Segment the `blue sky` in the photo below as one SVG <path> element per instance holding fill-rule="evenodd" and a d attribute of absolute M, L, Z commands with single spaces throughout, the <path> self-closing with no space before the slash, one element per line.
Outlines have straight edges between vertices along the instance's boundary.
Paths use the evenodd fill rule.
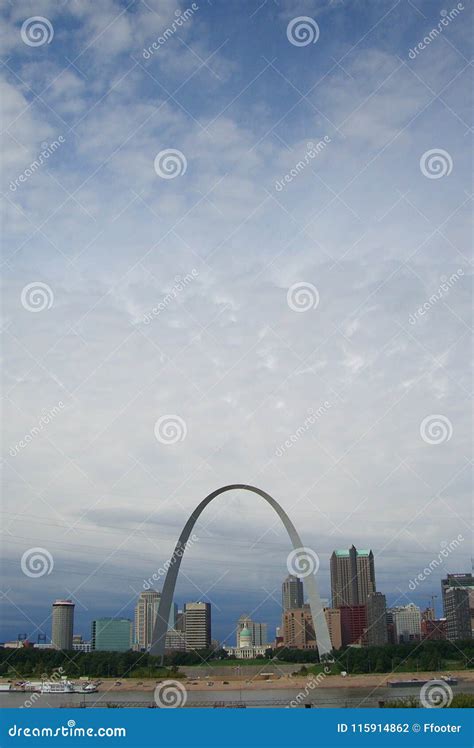
<path fill-rule="evenodd" d="M 169 556 L 188 514 L 205 494 L 226 483 L 249 482 L 269 491 L 285 507 L 307 544 L 319 554 L 321 594 L 329 596 L 329 555 L 335 547 L 373 548 L 379 588 L 393 601 L 426 604 L 444 572 L 468 570 L 472 448 L 469 425 L 471 379 L 468 367 L 472 326 L 469 221 L 471 210 L 471 3 L 304 0 L 197 3 L 180 27 L 175 2 L 152 0 L 124 3 L 26 1 L 3 6 L 2 56 L 3 330 L 3 527 L 4 572 L 1 637 L 49 629 L 50 600 L 74 595 L 78 632 L 85 634 L 94 615 L 130 614 L 138 590 Z M 224 640 L 243 611 L 276 625 L 289 542 L 268 509 L 250 495 L 234 494 L 209 507 L 196 531 L 200 539 L 183 562 L 177 600 L 208 598 L 214 606 L 214 636 Z M 22 572 L 22 556 L 37 546 L 53 556 L 52 573 L 32 578 Z M 407 584 L 459 533 L 466 538 L 413 594 Z M 315 42 L 292 44 L 286 30 L 300 17 L 308 17 Z M 155 166 L 157 154 L 172 149 L 179 174 L 167 179 Z M 174 417 L 179 439 L 156 438 L 156 422 L 166 414 Z M 39 15 L 44 44 L 28 34 L 28 20 Z M 296 284 L 304 284 L 306 298 L 298 301 Z M 46 148 L 44 164 L 30 168 Z"/>

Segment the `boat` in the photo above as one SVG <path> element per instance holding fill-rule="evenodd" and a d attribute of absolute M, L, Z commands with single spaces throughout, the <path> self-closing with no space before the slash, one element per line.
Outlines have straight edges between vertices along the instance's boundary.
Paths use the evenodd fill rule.
<path fill-rule="evenodd" d="M 5 684 L 0 684 L 0 692 L 7 692 L 11 690 L 11 684 L 9 683 Z"/>
<path fill-rule="evenodd" d="M 93 683 L 75 684 L 68 680 L 62 680 L 60 681 L 27 681 L 23 683 L 19 683 L 12 687 L 1 689 L 17 692 L 30 692 L 50 694 L 80 693 L 83 694 L 97 692 L 97 685 Z"/>
<path fill-rule="evenodd" d="M 387 681 L 387 685 L 392 688 L 409 687 L 418 686 L 422 686 L 435 680 L 442 681 L 449 685 L 457 685 L 458 682 L 457 679 L 451 676 L 444 676 L 440 678 L 424 679 L 419 679 L 415 678 L 404 680 Z"/>

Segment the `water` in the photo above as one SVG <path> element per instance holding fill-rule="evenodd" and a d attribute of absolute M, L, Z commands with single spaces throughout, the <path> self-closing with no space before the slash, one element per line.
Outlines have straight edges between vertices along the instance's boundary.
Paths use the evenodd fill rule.
<path fill-rule="evenodd" d="M 307 688 L 307 693 L 302 689 L 265 689 L 248 691 L 240 690 L 187 691 L 186 706 L 213 707 L 215 703 L 243 702 L 250 708 L 259 706 L 279 708 L 294 706 L 296 697 L 303 692 L 303 698 L 298 700 L 296 704 L 310 703 L 315 707 L 325 708 L 348 707 L 352 708 L 377 707 L 379 700 L 388 700 L 409 696 L 420 697 L 420 687 L 412 687 L 393 689 L 388 687 L 366 688 L 326 688 L 316 685 L 314 689 Z M 154 705 L 153 691 L 128 691 L 104 692 L 89 694 L 36 694 L 32 700 L 33 694 L 15 693 L 0 693 L 0 708 L 24 706 L 26 701 L 32 701 L 30 708 L 47 708 L 93 706 L 106 708 L 110 704 L 132 707 L 134 703 L 143 708 Z M 465 682 L 452 687 L 453 692 L 474 693 L 474 682 Z"/>

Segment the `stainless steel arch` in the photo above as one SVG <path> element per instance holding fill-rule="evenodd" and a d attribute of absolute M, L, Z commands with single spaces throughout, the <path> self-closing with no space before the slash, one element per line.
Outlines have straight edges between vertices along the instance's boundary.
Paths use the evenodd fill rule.
<path fill-rule="evenodd" d="M 166 575 L 153 634 L 153 640 L 150 650 L 151 654 L 163 657 L 165 646 L 165 640 L 174 592 L 182 557 L 188 540 L 198 518 L 210 502 L 222 493 L 238 489 L 250 491 L 264 498 L 276 512 L 282 521 L 288 533 L 294 549 L 298 549 L 303 547 L 301 540 L 293 524 L 284 510 L 269 494 L 258 488 L 244 484 L 232 484 L 218 489 L 209 494 L 196 508 L 190 516 L 185 525 L 178 540 Z M 330 653 L 332 648 L 326 619 L 322 607 L 316 578 L 313 573 L 304 578 L 305 585 L 315 630 L 319 654 L 321 658 Z"/>

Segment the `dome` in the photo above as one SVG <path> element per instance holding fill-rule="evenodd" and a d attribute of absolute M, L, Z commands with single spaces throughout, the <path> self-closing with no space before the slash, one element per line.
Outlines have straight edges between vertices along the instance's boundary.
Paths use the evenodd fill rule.
<path fill-rule="evenodd" d="M 247 627 L 244 626 L 241 630 L 240 633 L 239 637 L 240 647 L 247 647 L 252 646 L 252 635 L 250 631 Z"/>

